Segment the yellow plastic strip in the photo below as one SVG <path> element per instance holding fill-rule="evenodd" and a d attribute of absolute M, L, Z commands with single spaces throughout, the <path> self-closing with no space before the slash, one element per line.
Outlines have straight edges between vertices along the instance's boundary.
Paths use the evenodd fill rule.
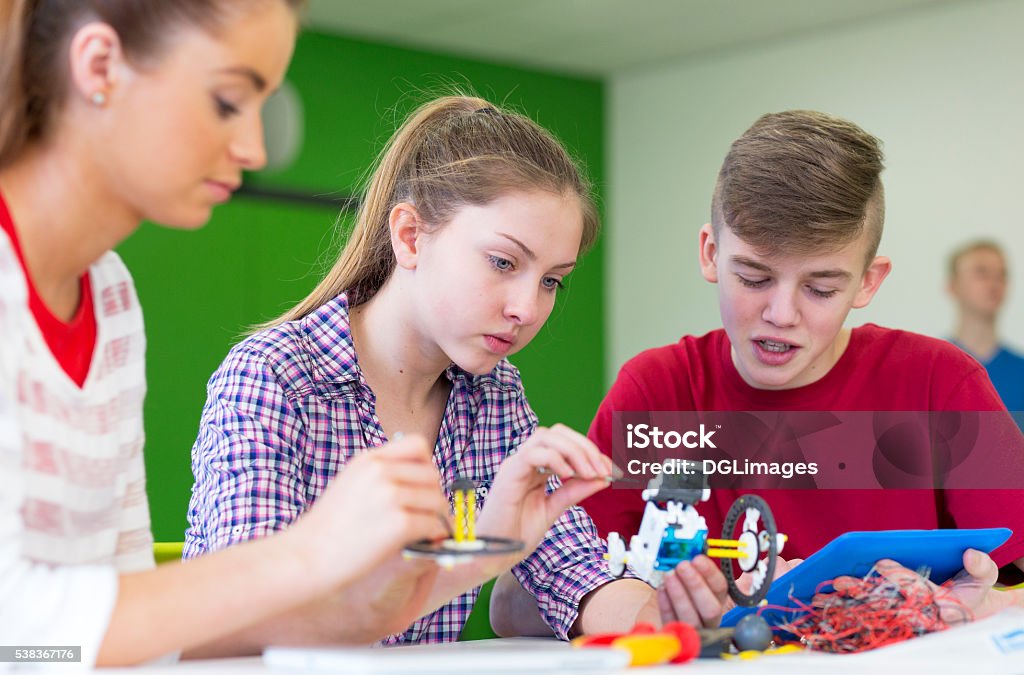
<path fill-rule="evenodd" d="M 467 541 L 476 541 L 475 532 L 475 517 L 476 507 L 475 490 L 469 490 L 466 495 L 467 501 L 467 517 L 466 521 L 467 525 Z"/>
<path fill-rule="evenodd" d="M 455 541 L 460 542 L 464 541 L 466 532 L 465 495 L 463 490 L 455 490 L 454 498 L 455 518 L 455 527 L 454 531 Z"/>
<path fill-rule="evenodd" d="M 746 548 L 747 544 L 736 540 L 712 539 L 708 539 L 706 544 L 710 547 L 727 548 Z"/>
<path fill-rule="evenodd" d="M 712 558 L 729 558 L 736 559 L 745 558 L 749 555 L 744 551 L 715 549 L 709 549 L 706 554 L 708 556 Z"/>

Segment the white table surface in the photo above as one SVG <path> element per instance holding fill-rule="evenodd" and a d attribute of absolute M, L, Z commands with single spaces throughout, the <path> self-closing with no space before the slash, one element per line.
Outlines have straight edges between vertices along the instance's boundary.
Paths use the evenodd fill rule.
<path fill-rule="evenodd" d="M 746 660 L 699 659 L 677 666 L 650 667 L 607 672 L 659 675 L 670 673 L 778 673 L 787 675 L 845 673 L 867 673 L 874 675 L 889 673 L 913 673 L 973 675 L 992 673 L 1024 673 L 1024 609 L 1013 608 L 984 620 L 863 654 L 853 655 L 833 655 L 805 652 Z M 102 669 L 106 672 L 170 675 L 232 675 L 236 673 L 294 673 L 298 671 L 273 669 L 265 666 L 259 657 L 193 661 L 126 669 Z M 517 649 L 527 649 L 538 644 L 550 645 L 550 640 L 515 639 L 501 641 Z M 531 675 L 546 673 L 582 674 L 579 670 L 530 670 Z M 471 643 L 452 643 L 443 649 L 458 650 Z M 502 673 L 500 662 L 487 675 Z M 1006 643 L 1016 644 L 1017 648 L 1006 651 Z M 435 650 L 428 658 L 439 658 Z M 1000 636 L 1004 647 L 1000 648 Z"/>

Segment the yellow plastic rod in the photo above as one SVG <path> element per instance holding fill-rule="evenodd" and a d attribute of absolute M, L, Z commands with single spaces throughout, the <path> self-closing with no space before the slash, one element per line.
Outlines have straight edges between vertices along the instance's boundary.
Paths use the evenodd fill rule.
<path fill-rule="evenodd" d="M 715 558 L 728 558 L 737 559 L 746 558 L 748 554 L 746 552 L 735 550 L 709 549 L 706 554 L 708 557 Z"/>
<path fill-rule="evenodd" d="M 467 515 L 466 519 L 467 529 L 466 537 L 467 541 L 475 541 L 475 526 L 476 508 L 475 491 L 470 489 L 466 494 L 467 504 Z"/>
<path fill-rule="evenodd" d="M 710 547 L 729 548 L 746 548 L 747 544 L 736 540 L 712 539 L 708 539 L 706 544 Z"/>
<path fill-rule="evenodd" d="M 456 542 L 461 542 L 465 540 L 466 524 L 466 519 L 464 499 L 465 498 L 464 491 L 460 490 L 455 490 L 454 498 L 455 522 L 454 534 Z"/>

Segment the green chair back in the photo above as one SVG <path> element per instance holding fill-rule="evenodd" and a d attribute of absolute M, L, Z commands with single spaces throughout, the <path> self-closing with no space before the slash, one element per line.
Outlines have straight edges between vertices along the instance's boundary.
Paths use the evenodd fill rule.
<path fill-rule="evenodd" d="M 168 562 L 182 560 L 183 542 L 157 542 L 153 544 L 154 550 L 154 555 L 157 566 Z"/>

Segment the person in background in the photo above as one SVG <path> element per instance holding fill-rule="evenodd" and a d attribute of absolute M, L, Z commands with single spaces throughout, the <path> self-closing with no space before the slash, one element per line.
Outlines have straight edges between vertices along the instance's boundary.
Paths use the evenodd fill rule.
<path fill-rule="evenodd" d="M 997 326 L 999 315 L 1005 301 L 1008 274 L 1006 257 L 999 244 L 989 240 L 978 240 L 963 245 L 950 255 L 948 267 L 948 292 L 956 304 L 957 316 L 952 341 L 977 359 L 985 368 L 1005 406 L 1012 412 L 1020 425 L 1024 409 L 1024 358 L 1000 341 Z"/>

